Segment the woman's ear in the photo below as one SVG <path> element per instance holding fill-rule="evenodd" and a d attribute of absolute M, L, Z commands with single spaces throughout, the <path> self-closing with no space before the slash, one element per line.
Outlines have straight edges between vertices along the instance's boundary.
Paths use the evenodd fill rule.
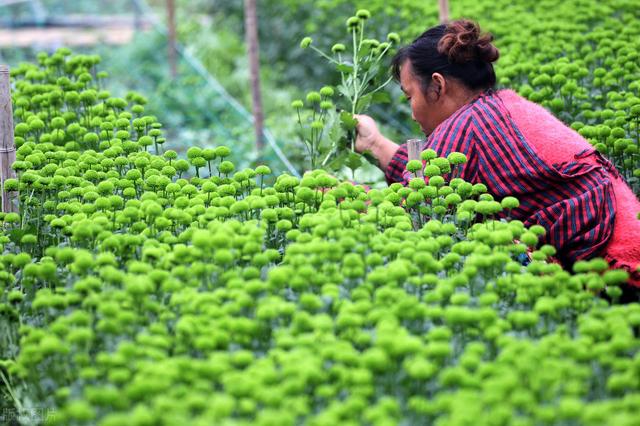
<path fill-rule="evenodd" d="M 434 89 L 435 94 L 437 95 L 437 99 L 439 99 L 446 94 L 447 87 L 446 86 L 446 80 L 442 74 L 436 72 L 432 74 L 432 80 L 431 84 Z"/>

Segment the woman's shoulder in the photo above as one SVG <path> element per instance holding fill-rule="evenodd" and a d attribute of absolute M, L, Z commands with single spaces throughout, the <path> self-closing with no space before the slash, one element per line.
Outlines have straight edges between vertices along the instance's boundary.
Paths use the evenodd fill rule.
<path fill-rule="evenodd" d="M 593 146 L 577 132 L 568 126 L 543 107 L 519 95 L 514 90 L 504 89 L 497 92 L 497 96 L 501 100 L 511 119 L 524 138 L 548 164 L 575 160 L 576 154 Z"/>
<path fill-rule="evenodd" d="M 553 114 L 540 105 L 533 102 L 520 95 L 515 91 L 511 89 L 502 89 L 493 93 L 504 105 L 509 112 L 513 114 L 514 110 L 517 110 L 521 115 L 534 117 L 536 119 L 555 121 L 562 124 Z"/>
<path fill-rule="evenodd" d="M 504 122 L 509 113 L 501 99 L 501 95 L 504 90 L 497 91 L 493 89 L 487 89 L 469 104 L 469 108 L 465 112 L 466 116 L 476 121 L 480 120 L 482 122 Z M 514 91 L 513 95 L 518 96 Z"/>

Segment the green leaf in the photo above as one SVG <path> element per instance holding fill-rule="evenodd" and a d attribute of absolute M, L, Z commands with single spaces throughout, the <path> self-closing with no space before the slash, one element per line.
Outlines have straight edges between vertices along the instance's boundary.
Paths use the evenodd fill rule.
<path fill-rule="evenodd" d="M 337 88 L 338 92 L 346 98 L 349 99 L 353 98 L 352 97 L 352 88 L 350 87 L 345 86 L 341 84 L 342 85 L 338 85 Z"/>
<path fill-rule="evenodd" d="M 330 111 L 326 118 L 326 122 L 324 136 L 318 147 L 319 158 L 323 160 L 329 153 L 337 149 L 340 141 L 344 136 L 345 131 L 341 128 L 341 122 L 338 113 L 334 111 Z"/>
<path fill-rule="evenodd" d="M 344 150 L 346 151 L 343 151 L 339 154 L 328 164 L 328 168 L 332 170 L 336 170 L 337 171 L 341 169 L 347 160 L 349 151 Z"/>
<path fill-rule="evenodd" d="M 332 144 L 337 144 L 345 135 L 345 131 L 341 125 L 335 125 L 340 123 L 332 122 L 332 124 L 328 132 L 328 137 Z M 340 122 L 341 124 L 341 119 Z"/>
<path fill-rule="evenodd" d="M 371 63 L 365 65 L 362 69 L 367 72 L 367 75 L 371 78 L 375 78 L 379 72 L 381 67 L 377 64 L 369 64 Z M 386 69 L 385 72 L 386 74 Z"/>
<path fill-rule="evenodd" d="M 336 66 L 337 71 L 349 74 L 353 72 L 354 68 L 352 65 L 344 63 L 341 63 Z"/>
<path fill-rule="evenodd" d="M 362 46 L 362 48 L 358 51 L 357 58 L 360 59 L 364 58 L 365 57 L 371 52 L 371 48 L 369 44 Z"/>
<path fill-rule="evenodd" d="M 353 130 L 355 130 L 357 124 L 357 120 L 354 118 L 352 114 L 346 111 L 342 111 L 340 114 L 340 119 L 344 129 L 348 131 Z"/>
<path fill-rule="evenodd" d="M 347 160 L 346 158 L 345 164 L 347 167 L 353 170 L 357 169 L 362 165 L 363 161 L 363 157 L 359 154 L 355 152 L 351 151 L 348 151 Z"/>
<path fill-rule="evenodd" d="M 391 98 L 388 92 L 384 91 L 379 91 L 372 94 L 372 102 L 375 103 L 389 103 L 391 102 Z"/>
<path fill-rule="evenodd" d="M 357 102 L 355 110 L 356 110 L 356 113 L 361 113 L 367 110 L 373 98 L 371 94 L 369 94 L 360 98 Z"/>

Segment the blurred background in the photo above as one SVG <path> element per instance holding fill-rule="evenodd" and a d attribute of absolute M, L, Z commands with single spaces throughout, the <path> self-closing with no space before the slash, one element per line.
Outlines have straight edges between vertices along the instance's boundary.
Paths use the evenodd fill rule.
<path fill-rule="evenodd" d="M 78 0 L 0 0 L 0 63 L 16 66 L 22 61 L 34 61 L 38 51 L 51 53 L 61 46 L 70 47 L 75 53 L 98 54 L 103 58 L 99 68 L 108 72 L 107 87 L 115 96 L 122 96 L 129 91 L 139 92 L 148 98 L 147 112 L 157 116 L 167 131 L 167 147 L 183 153 L 190 146 L 208 147 L 225 144 L 233 149 L 235 160 L 245 165 L 265 163 L 277 172 L 301 173 L 305 167 L 305 150 L 297 135 L 297 125 L 291 101 L 324 85 L 337 83 L 338 74 L 318 55 L 300 48 L 298 43 L 305 35 L 312 35 L 315 43 L 326 47 L 345 38 L 344 20 L 354 13 L 356 5 L 349 2 L 330 0 L 311 1 L 275 0 L 244 1 L 238 0 Z M 252 84 L 248 48 L 247 8 L 254 8 L 259 56 L 259 89 L 263 122 L 261 135 L 254 131 Z M 392 109 L 375 107 L 371 112 L 382 124 L 386 132 L 401 140 L 417 135 L 417 128 L 411 126 L 407 105 L 400 105 Z M 403 17 L 388 9 L 384 20 L 374 15 L 375 30 L 372 35 L 383 39 L 387 33 L 403 23 Z M 383 175 L 372 165 L 364 170 L 361 179 L 370 182 L 379 181 Z M 419 8 L 433 23 L 437 22 L 437 5 Z M 402 95 L 396 85 L 391 85 L 389 91 L 396 99 Z"/>
<path fill-rule="evenodd" d="M 314 45 L 328 52 L 334 43 L 350 43 L 344 21 L 361 7 L 371 11 L 365 36 L 383 40 L 390 31 L 398 32 L 404 45 L 442 20 L 443 3 L 453 19 L 463 17 L 478 20 L 483 30 L 491 32 L 501 53 L 496 68 L 499 88 L 512 88 L 522 95 L 550 109 L 559 118 L 581 132 L 595 144 L 602 143 L 592 126 L 615 126 L 613 114 L 628 115 L 627 107 L 615 103 L 638 92 L 638 0 L 612 0 L 608 2 L 539 0 L 456 1 L 376 0 L 353 1 L 331 0 L 0 0 L 0 62 L 14 67 L 22 61 L 34 61 L 39 51 L 51 52 L 64 45 L 76 53 L 97 54 L 103 58 L 99 68 L 108 72 L 107 89 L 122 98 L 128 91 L 137 91 L 149 99 L 145 112 L 156 116 L 166 129 L 167 147 L 182 153 L 191 146 L 207 147 L 227 144 L 233 151 L 233 160 L 240 168 L 266 162 L 276 173 L 300 174 L 309 167 L 291 102 L 322 86 L 339 84 L 340 74 L 315 52 L 299 47 L 303 37 L 312 36 Z M 410 110 L 396 82 L 385 87 L 390 103 L 373 104 L 368 111 L 391 139 L 399 142 L 422 136 L 410 117 Z M 356 180 L 363 183 L 382 182 L 382 173 L 372 164 L 360 171 Z M 638 140 L 637 124 L 628 124 L 629 138 Z M 621 154 L 619 163 L 636 161 Z M 640 186 L 640 178 L 633 176 L 629 183 Z M 604 153 L 615 155 L 614 147 Z"/>

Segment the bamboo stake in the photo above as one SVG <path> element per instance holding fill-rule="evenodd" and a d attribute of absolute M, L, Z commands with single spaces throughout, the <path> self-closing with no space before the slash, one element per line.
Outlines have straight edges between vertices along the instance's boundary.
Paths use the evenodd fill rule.
<path fill-rule="evenodd" d="M 4 184 L 6 179 L 11 178 L 15 178 L 15 173 L 12 166 L 16 158 L 15 152 L 16 150 L 15 146 L 13 120 L 11 93 L 10 88 L 9 67 L 5 65 L 0 65 L 0 185 L 2 189 L 2 212 L 17 212 L 17 206 L 12 201 L 9 192 L 4 190 Z"/>
<path fill-rule="evenodd" d="M 422 140 L 420 139 L 408 139 L 407 142 L 407 149 L 408 161 L 415 160 L 420 160 L 420 151 Z M 422 169 L 416 172 L 417 177 L 424 177 Z"/>
<path fill-rule="evenodd" d="M 447 24 L 449 21 L 449 1 L 447 0 L 438 0 L 439 6 L 439 15 L 440 23 L 443 24 Z"/>

